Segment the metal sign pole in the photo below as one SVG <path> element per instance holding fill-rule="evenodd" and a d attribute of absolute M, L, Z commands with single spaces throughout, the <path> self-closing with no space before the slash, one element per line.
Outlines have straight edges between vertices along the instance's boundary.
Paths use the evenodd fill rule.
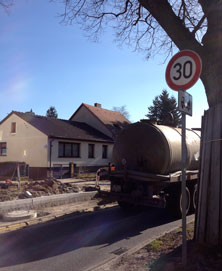
<path fill-rule="evenodd" d="M 187 160 L 186 139 L 186 114 L 192 116 L 192 96 L 185 91 L 194 85 L 198 79 L 201 73 L 202 67 L 202 62 L 200 56 L 196 52 L 188 50 L 183 50 L 172 57 L 167 66 L 166 71 L 166 81 L 170 88 L 174 90 L 178 91 L 178 108 L 182 115 L 182 124 L 181 157 L 182 163 L 181 161 L 182 180 L 181 184 L 182 200 L 182 238 L 183 242 L 182 247 L 182 263 L 185 267 L 187 260 L 187 254 L 186 231 L 186 207 L 187 203 L 186 182 L 186 165 Z"/>
<path fill-rule="evenodd" d="M 186 115 L 183 111 L 182 113 L 182 181 L 181 185 L 182 195 L 182 262 L 183 266 L 186 266 L 187 258 L 187 248 L 186 229 L 186 204 L 187 200 L 186 189 L 186 163 L 187 159 L 186 140 Z"/>

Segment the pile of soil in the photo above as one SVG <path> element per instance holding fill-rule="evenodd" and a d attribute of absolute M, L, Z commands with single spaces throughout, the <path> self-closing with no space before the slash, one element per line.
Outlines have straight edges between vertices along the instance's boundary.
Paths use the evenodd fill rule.
<path fill-rule="evenodd" d="M 85 191 L 88 189 L 89 192 L 89 189 L 85 186 L 79 187 L 77 184 L 73 183 L 63 183 L 58 180 L 54 179 L 44 179 L 46 180 L 36 181 L 29 181 L 21 182 L 20 188 L 18 182 L 13 182 L 9 181 L 4 182 L 0 182 L 0 202 L 4 201 L 22 199 L 29 197 L 36 197 L 57 194 L 69 193 L 78 192 L 81 190 Z"/>

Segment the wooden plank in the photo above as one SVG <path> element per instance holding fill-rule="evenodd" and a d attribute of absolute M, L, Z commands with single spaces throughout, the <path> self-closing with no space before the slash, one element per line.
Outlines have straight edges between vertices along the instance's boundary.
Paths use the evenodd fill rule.
<path fill-rule="evenodd" d="M 201 215 L 201 211 L 202 207 L 201 203 L 203 187 L 203 182 L 202 182 L 204 171 L 205 150 L 205 145 L 202 143 L 206 141 L 206 135 L 207 131 L 206 127 L 208 116 L 207 112 L 205 111 L 202 121 L 201 140 L 201 153 L 200 155 L 201 159 L 199 167 L 199 175 L 198 192 L 197 215 L 195 228 L 196 228 L 195 236 L 196 240 L 201 240 L 201 232 L 200 228 L 201 222 L 200 224 Z"/>
<path fill-rule="evenodd" d="M 220 143 L 219 139 L 221 138 L 221 125 L 222 117 L 221 119 L 222 112 L 222 108 L 220 105 L 216 105 L 214 112 L 214 115 L 212 121 L 214 125 L 212 131 L 213 133 L 212 138 L 212 142 L 206 143 L 212 145 L 211 148 L 212 149 L 211 156 L 211 161 L 210 180 L 208 189 L 208 214 L 207 223 L 206 240 L 208 244 L 217 245 L 219 242 L 219 220 L 220 206 L 219 202 L 220 198 Z"/>
<path fill-rule="evenodd" d="M 202 164 L 200 184 L 201 184 L 201 196 L 199 200 L 200 209 L 199 212 L 199 231 L 198 240 L 201 242 L 205 242 L 206 230 L 206 224 L 208 213 L 208 190 L 211 165 L 211 144 L 206 143 L 212 139 L 213 117 L 214 113 L 213 115 L 214 110 L 211 108 L 206 113 L 207 118 L 206 119 L 205 128 L 205 132 L 203 144 L 204 159 Z"/>
<path fill-rule="evenodd" d="M 219 201 L 219 205 L 220 209 L 219 214 L 219 243 L 222 244 L 222 125 L 221 123 L 220 132 L 220 162 L 220 185 L 219 192 L 220 190 Z M 221 111 L 220 115 L 222 115 L 222 104 L 221 107 Z"/>
<path fill-rule="evenodd" d="M 200 152 L 199 169 L 197 185 L 197 204 L 195 214 L 195 220 L 194 235 L 194 239 L 196 240 L 199 233 L 199 217 L 201 217 L 197 214 L 199 214 L 198 209 L 199 209 L 199 205 L 198 200 L 201 195 L 200 191 L 201 190 L 199 189 L 203 187 L 200 185 L 200 179 L 202 167 L 202 163 L 204 154 L 203 149 L 203 138 L 206 131 L 205 130 L 205 125 L 206 121 L 204 121 L 204 116 L 202 116 L 201 125 L 201 133 L 200 148 Z"/>

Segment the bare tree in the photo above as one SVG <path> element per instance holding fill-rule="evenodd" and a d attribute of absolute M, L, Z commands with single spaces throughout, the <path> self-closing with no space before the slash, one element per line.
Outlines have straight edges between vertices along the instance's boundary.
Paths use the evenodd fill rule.
<path fill-rule="evenodd" d="M 0 7 L 4 8 L 7 12 L 9 8 L 13 5 L 14 1 L 15 0 L 1 0 L 0 3 Z"/>
<path fill-rule="evenodd" d="M 129 120 L 130 116 L 130 115 L 126 108 L 126 105 L 125 105 L 118 107 L 114 106 L 112 109 L 113 111 L 120 112 L 123 116 Z"/>
<path fill-rule="evenodd" d="M 161 49 L 168 54 L 172 53 L 173 47 L 176 45 L 180 50 L 185 49 L 195 50 L 201 57 L 203 62 L 203 69 L 201 78 L 205 88 L 209 106 L 222 102 L 221 88 L 222 78 L 220 74 L 222 63 L 221 58 L 222 58 L 220 49 L 222 44 L 221 31 L 220 32 L 222 22 L 221 15 L 222 2 L 218 0 L 140 0 L 122 0 L 118 1 L 112 0 L 108 1 L 100 0 L 64 0 L 65 8 L 62 16 L 65 23 L 72 24 L 74 21 L 81 24 L 95 39 L 99 35 L 108 24 L 116 30 L 116 36 L 119 41 L 135 45 L 135 49 L 147 51 L 148 56 L 154 53 L 159 53 Z"/>

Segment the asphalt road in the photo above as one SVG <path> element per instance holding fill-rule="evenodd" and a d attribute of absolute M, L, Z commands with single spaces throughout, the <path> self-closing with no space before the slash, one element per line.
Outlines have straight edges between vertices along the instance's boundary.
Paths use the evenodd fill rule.
<path fill-rule="evenodd" d="M 145 211 L 130 213 L 125 213 L 118 207 L 111 209 L 58 221 L 47 223 L 0 235 L 0 271 L 18 271 L 22 270 L 29 271 L 37 271 L 41 270 L 48 271 L 68 271 L 95 270 L 101 264 L 121 254 L 142 243 L 146 240 L 152 240 L 169 230 L 181 224 L 180 220 L 175 221 L 166 214 L 164 210 L 152 209 Z"/>

